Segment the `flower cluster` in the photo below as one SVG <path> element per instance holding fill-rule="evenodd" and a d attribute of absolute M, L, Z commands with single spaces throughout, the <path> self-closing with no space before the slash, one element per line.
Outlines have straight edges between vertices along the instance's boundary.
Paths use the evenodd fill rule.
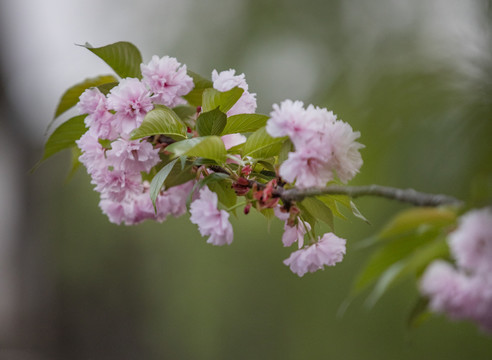
<path fill-rule="evenodd" d="M 364 146 L 356 141 L 360 136 L 360 132 L 354 132 L 349 124 L 339 120 L 331 111 L 310 105 L 305 110 L 303 102 L 286 100 L 279 105 L 274 104 L 274 110 L 267 124 L 266 130 L 273 137 L 288 136 L 295 147 L 295 152 L 290 152 L 287 160 L 280 166 L 280 174 L 284 180 L 292 183 L 295 181 L 296 186 L 302 189 L 317 186 L 325 186 L 328 181 L 334 180 L 335 174 L 341 181 L 345 183 L 356 175 L 362 165 L 362 160 L 359 150 Z"/>
<path fill-rule="evenodd" d="M 356 140 L 359 136 L 349 125 L 336 119 L 332 112 L 311 105 L 305 110 L 301 102 L 284 101 L 280 106 L 274 104 L 271 118 L 256 113 L 256 94 L 250 92 L 244 74 L 237 75 L 234 69 L 223 71 L 212 70 L 211 81 L 201 78 L 197 84 L 185 66 L 174 58 L 153 56 L 149 63 L 140 65 L 133 73 L 141 74 L 141 78 L 123 77 L 116 85 L 88 88 L 80 96 L 77 109 L 84 119 L 87 130 L 76 143 L 81 151 L 79 161 L 84 164 L 95 188 L 100 194 L 100 207 L 112 223 L 132 225 L 148 220 L 163 221 L 170 215 L 177 217 L 187 212 L 187 200 L 192 199 L 189 209 L 191 222 L 197 225 L 202 236 L 208 237 L 207 243 L 218 246 L 231 244 L 233 240 L 233 229 L 229 219 L 231 209 L 244 205 L 245 215 L 253 206 L 260 212 L 273 210 L 277 217 L 284 222 L 283 245 L 287 247 L 297 242 L 298 249 L 284 263 L 300 276 L 327 266 L 333 266 L 344 258 L 346 241 L 330 233 L 315 237 L 313 216 L 307 221 L 295 201 L 283 201 L 280 195 L 284 188 L 322 186 L 337 177 L 345 183 L 359 171 L 362 161 L 358 150 L 362 147 Z M 295 148 L 284 163 L 270 148 L 272 137 L 289 137 Z M 182 179 L 177 180 L 178 164 L 174 159 L 178 156 L 181 160 Z M 247 144 L 252 132 L 256 134 L 256 145 Z M 223 131 L 231 116 L 232 130 Z M 221 196 L 232 196 L 233 201 L 227 204 Z M 160 183 L 156 180 L 161 172 L 166 174 Z M 259 149 L 269 154 L 255 157 Z M 244 197 L 244 202 L 236 204 L 237 197 Z M 167 115 L 155 120 L 163 110 Z M 306 246 L 304 237 L 308 234 L 310 239 Z M 229 91 L 239 87 L 243 92 Z M 248 121 L 257 121 L 252 126 Z M 243 151 L 248 145 L 249 152 Z"/>
<path fill-rule="evenodd" d="M 77 107 L 80 114 L 87 114 L 85 121 L 88 131 L 76 142 L 82 153 L 79 160 L 85 165 L 95 187 L 101 195 L 100 207 L 112 222 L 133 225 L 148 219 L 163 221 L 168 215 L 179 216 L 186 212 L 186 198 L 194 185 L 190 182 L 160 192 L 156 200 L 156 212 L 149 195 L 149 185 L 142 177 L 142 173 L 149 173 L 161 160 L 158 149 L 146 138 L 138 140 L 130 140 L 131 132 L 140 126 L 146 114 L 157 104 L 172 106 L 185 102 L 181 97 L 193 89 L 193 79 L 186 74 L 186 66 L 182 66 L 176 59 L 168 57 L 159 58 L 155 55 L 149 64 L 141 64 L 143 79 L 131 78 L 122 79 L 106 96 L 97 88 L 88 89 L 81 95 Z"/>
<path fill-rule="evenodd" d="M 451 233 L 448 239 L 451 253 L 456 262 L 456 268 L 449 263 L 441 260 L 434 261 L 426 270 L 422 278 L 420 286 L 421 292 L 430 298 L 430 309 L 435 312 L 444 313 L 454 319 L 467 319 L 472 320 L 479 324 L 485 331 L 492 332 L 492 211 L 489 207 L 484 209 L 471 211 L 460 218 L 458 229 Z"/>

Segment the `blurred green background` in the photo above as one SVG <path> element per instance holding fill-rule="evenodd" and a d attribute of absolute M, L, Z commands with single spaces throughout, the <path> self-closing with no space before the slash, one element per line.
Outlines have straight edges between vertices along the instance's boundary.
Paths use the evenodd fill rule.
<path fill-rule="evenodd" d="M 69 183 L 65 183 L 70 154 L 58 154 L 32 175 L 25 174 L 41 155 L 44 131 L 62 91 L 83 78 L 109 72 L 92 54 L 71 44 L 88 41 L 97 46 L 124 39 L 140 47 L 146 62 L 153 54 L 174 56 L 197 72 L 208 77 L 213 69 L 244 72 L 252 92 L 257 92 L 259 113 L 270 113 L 272 104 L 288 98 L 327 107 L 362 133 L 364 165 L 352 184 L 378 184 L 444 193 L 468 200 L 483 192 L 492 177 L 492 10 L 488 1 L 313 0 L 304 2 L 256 0 L 212 1 L 141 1 L 73 2 L 49 1 L 40 13 L 29 0 L 2 3 L 4 53 L 2 58 L 4 138 L 17 139 L 1 156 L 22 164 L 0 170 L 19 174 L 14 186 L 1 191 L 18 191 L 4 208 L 15 206 L 16 224 L 5 242 L 11 242 L 10 268 L 2 272 L 12 279 L 11 293 L 0 292 L 3 308 L 13 312 L 0 330 L 0 359 L 472 359 L 492 359 L 492 339 L 467 322 L 456 323 L 437 316 L 415 330 L 406 327 L 407 315 L 418 295 L 414 279 L 396 287 L 371 310 L 364 307 L 364 297 L 355 300 L 341 317 L 336 314 L 349 293 L 352 281 L 371 253 L 367 250 L 356 250 L 354 245 L 376 232 L 397 211 L 407 207 L 384 200 L 363 198 L 356 202 L 372 226 L 353 218 L 335 223 L 338 236 L 348 239 L 347 256 L 338 266 L 299 278 L 281 263 L 293 250 L 281 247 L 282 222 L 269 223 L 255 212 L 232 220 L 235 235 L 232 246 L 210 247 L 186 217 L 131 227 L 111 225 L 98 207 L 98 199 L 83 168 Z M 25 24 L 31 36 L 14 33 Z M 27 53 L 39 63 L 31 69 Z"/>

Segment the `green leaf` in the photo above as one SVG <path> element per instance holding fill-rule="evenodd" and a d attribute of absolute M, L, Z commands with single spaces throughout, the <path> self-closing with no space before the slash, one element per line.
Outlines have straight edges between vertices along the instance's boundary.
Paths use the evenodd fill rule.
<path fill-rule="evenodd" d="M 187 165 L 183 168 L 180 166 L 175 166 L 164 182 L 164 185 L 166 189 L 179 185 L 183 184 L 195 178 L 196 174 L 193 171 L 193 165 Z"/>
<path fill-rule="evenodd" d="M 306 210 L 308 210 L 310 214 L 316 218 L 328 224 L 333 231 L 334 229 L 334 223 L 333 214 L 329 207 L 328 207 L 321 201 L 315 198 L 309 197 L 302 200 L 302 204 Z"/>
<path fill-rule="evenodd" d="M 231 182 L 226 180 L 222 180 L 214 182 L 208 184 L 209 189 L 217 194 L 219 202 L 223 204 L 227 209 L 235 205 L 237 201 L 237 196 L 235 192 L 231 186 Z"/>
<path fill-rule="evenodd" d="M 288 155 L 292 150 L 293 152 L 293 145 L 289 138 L 288 139 L 284 141 L 278 155 L 278 164 L 281 164 L 288 159 Z"/>
<path fill-rule="evenodd" d="M 154 210 L 156 210 L 156 204 L 155 202 L 161 190 L 163 184 L 166 179 L 170 173 L 178 159 L 174 159 L 163 167 L 154 177 L 150 185 L 150 195 L 152 202 L 154 206 Z"/>
<path fill-rule="evenodd" d="M 116 78 L 111 75 L 103 75 L 94 78 L 90 78 L 86 79 L 82 82 L 75 85 L 66 90 L 62 96 L 57 106 L 53 120 L 49 124 L 47 128 L 47 132 L 49 130 L 52 124 L 57 117 L 74 106 L 79 102 L 79 97 L 86 89 L 94 87 L 98 87 L 105 84 L 115 82 Z"/>
<path fill-rule="evenodd" d="M 267 175 L 275 177 L 276 175 L 274 166 L 270 163 L 270 162 L 261 160 L 257 162 L 257 166 L 255 167 L 255 171 L 259 171 Z M 268 175 L 265 171 L 265 170 L 269 172 Z"/>
<path fill-rule="evenodd" d="M 117 42 L 112 44 L 97 48 L 92 47 L 91 45 L 87 43 L 83 46 L 95 54 L 108 64 L 121 78 L 125 78 L 129 77 L 141 79 L 141 73 L 140 66 L 143 61 L 140 52 L 136 46 L 129 42 Z"/>
<path fill-rule="evenodd" d="M 68 183 L 73 177 L 79 168 L 80 168 L 81 164 L 79 160 L 80 155 L 82 155 L 82 152 L 79 147 L 75 146 L 74 146 L 72 147 L 71 148 L 72 152 L 71 157 L 71 168 L 69 172 L 65 181 L 65 183 Z"/>
<path fill-rule="evenodd" d="M 198 118 L 196 124 L 196 130 L 200 136 L 215 135 L 220 135 L 222 131 L 226 125 L 227 121 L 227 116 L 217 108 L 213 110 L 206 112 L 202 112 Z"/>
<path fill-rule="evenodd" d="M 172 109 L 178 116 L 182 121 L 186 122 L 197 113 L 197 109 L 194 107 L 182 105 L 178 106 L 177 106 Z"/>
<path fill-rule="evenodd" d="M 269 118 L 267 115 L 257 114 L 239 114 L 231 116 L 227 119 L 227 124 L 223 130 L 222 135 L 238 133 L 254 132 L 260 128 L 266 126 L 266 123 Z"/>
<path fill-rule="evenodd" d="M 237 87 L 225 92 L 221 92 L 217 90 L 212 88 L 208 88 L 203 91 L 203 101 L 202 108 L 204 112 L 210 111 L 219 108 L 223 113 L 227 113 L 228 109 L 229 111 L 239 99 L 244 91 L 242 88 Z"/>
<path fill-rule="evenodd" d="M 307 222 L 311 226 L 311 230 L 314 230 L 315 225 L 317 221 L 316 217 L 301 203 L 297 203 L 297 206 L 301 212 L 300 216 L 301 216 L 303 220 Z"/>
<path fill-rule="evenodd" d="M 106 83 L 98 86 L 96 87 L 105 95 L 107 95 L 110 91 L 113 88 L 119 84 L 117 81 L 113 81 L 115 82 Z"/>
<path fill-rule="evenodd" d="M 407 326 L 413 328 L 420 326 L 421 324 L 429 318 L 431 314 L 428 310 L 429 299 L 424 297 L 419 297 L 416 302 L 411 311 L 407 320 Z"/>
<path fill-rule="evenodd" d="M 190 156 L 201 157 L 214 160 L 220 164 L 225 162 L 227 153 L 223 141 L 217 136 L 206 136 L 204 137 L 199 137 L 180 141 L 166 147 L 166 150 L 175 154 L 175 156 L 181 156 L 185 155 Z"/>
<path fill-rule="evenodd" d="M 155 109 L 150 111 L 146 114 L 142 123 L 139 128 L 135 129 L 132 133 L 131 139 L 133 140 L 154 135 L 165 135 L 177 140 L 186 139 L 187 132 L 187 128 L 176 113 L 168 107 L 159 104 Z"/>
<path fill-rule="evenodd" d="M 373 290 L 367 300 L 366 304 L 372 307 L 380 299 L 383 294 L 387 292 L 389 288 L 404 280 L 407 276 L 412 274 L 416 275 L 421 272 L 427 267 L 429 263 L 437 258 L 444 256 L 448 254 L 448 247 L 443 237 L 432 242 L 419 247 L 407 257 L 400 260 L 389 267 L 381 274 Z"/>
<path fill-rule="evenodd" d="M 287 137 L 275 138 L 271 137 L 266 131 L 266 127 L 262 127 L 249 136 L 243 148 L 243 156 L 250 156 L 257 159 L 263 159 L 267 158 L 272 157 L 278 154 L 282 147 L 282 143 L 287 139 Z"/>
<path fill-rule="evenodd" d="M 318 199 L 324 203 L 327 207 L 329 207 L 332 212 L 333 215 L 336 216 L 341 219 L 346 220 L 347 220 L 347 217 L 342 214 L 339 210 L 336 199 L 334 196 L 330 195 L 321 195 L 323 196 L 318 196 L 317 199 Z"/>
<path fill-rule="evenodd" d="M 202 97 L 204 89 L 210 88 L 214 87 L 212 81 L 206 79 L 198 74 L 188 70 L 187 74 L 192 77 L 195 87 L 186 95 L 182 97 L 187 100 L 190 105 L 197 107 L 202 105 Z"/>
<path fill-rule="evenodd" d="M 356 279 L 353 286 L 352 293 L 357 294 L 376 281 L 386 270 L 399 261 L 409 256 L 415 249 L 428 243 L 438 237 L 441 233 L 439 229 L 429 229 L 427 232 L 421 233 L 411 234 L 397 239 L 397 240 L 384 244 L 380 249 L 373 253 L 369 260 L 363 269 L 359 274 Z"/>
<path fill-rule="evenodd" d="M 401 212 L 392 219 L 383 229 L 378 236 L 381 239 L 387 239 L 405 235 L 425 226 L 441 227 L 451 225 L 455 223 L 457 215 L 454 211 L 448 208 L 441 208 L 422 207 L 418 208 L 414 208 L 407 210 Z"/>
<path fill-rule="evenodd" d="M 228 178 L 229 177 L 227 174 L 221 173 L 213 173 L 209 175 L 200 180 L 200 181 L 196 182 L 192 190 L 188 196 L 187 199 L 187 205 L 188 207 L 191 202 L 192 198 L 193 195 L 196 191 L 201 189 L 202 187 L 212 183 L 220 181 Z"/>
<path fill-rule="evenodd" d="M 222 173 L 213 173 L 205 177 L 199 181 L 199 188 L 201 188 L 206 185 L 208 186 L 210 184 L 216 182 L 222 181 L 229 178 L 230 177 L 226 174 Z"/>
<path fill-rule="evenodd" d="M 362 214 L 356 206 L 354 202 L 350 201 L 350 204 L 352 212 L 356 217 L 362 220 L 368 224 L 371 225 L 371 224 Z"/>
<path fill-rule="evenodd" d="M 53 155 L 58 152 L 64 149 L 76 146 L 75 141 L 79 139 L 87 130 L 84 123 L 84 120 L 87 115 L 79 115 L 68 120 L 64 123 L 59 126 L 50 136 L 45 144 L 44 153 L 40 161 L 40 163 Z"/>

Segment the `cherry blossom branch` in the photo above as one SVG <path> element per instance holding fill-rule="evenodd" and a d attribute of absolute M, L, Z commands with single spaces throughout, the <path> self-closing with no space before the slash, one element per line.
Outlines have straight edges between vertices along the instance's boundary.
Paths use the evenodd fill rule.
<path fill-rule="evenodd" d="M 412 204 L 418 206 L 437 206 L 446 205 L 463 206 L 463 201 L 450 196 L 439 194 L 432 194 L 420 192 L 413 189 L 402 189 L 378 185 L 358 186 L 348 186 L 330 185 L 330 186 L 318 188 L 312 188 L 301 190 L 296 188 L 285 190 L 277 188 L 278 196 L 283 200 L 288 202 L 295 201 L 301 201 L 307 197 L 322 195 L 346 195 L 353 198 L 364 196 L 377 196 Z"/>
<path fill-rule="evenodd" d="M 332 185 L 325 187 L 319 187 L 306 189 L 302 190 L 297 188 L 285 189 L 280 186 L 273 190 L 272 195 L 280 198 L 286 203 L 290 203 L 294 201 L 301 201 L 307 197 L 323 195 L 346 195 L 352 198 L 364 196 L 376 196 L 407 203 L 417 206 L 432 206 L 451 205 L 459 207 L 464 205 L 463 201 L 448 195 L 419 192 L 413 189 L 403 189 L 373 184 L 365 186 L 348 186 Z M 230 172 L 219 166 L 213 165 L 208 167 L 213 171 L 231 175 Z M 250 188 L 256 185 L 259 190 L 265 188 L 265 184 L 252 180 L 247 180 Z"/>

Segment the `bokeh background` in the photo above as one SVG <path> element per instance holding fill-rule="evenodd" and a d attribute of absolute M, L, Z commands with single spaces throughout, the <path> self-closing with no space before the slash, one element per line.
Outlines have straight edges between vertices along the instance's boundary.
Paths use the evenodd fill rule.
<path fill-rule="evenodd" d="M 288 98 L 327 107 L 362 133 L 364 166 L 352 184 L 374 183 L 449 194 L 468 200 L 483 194 L 492 175 L 492 2 L 482 0 L 304 0 L 199 0 L 84 0 L 4 0 L 0 2 L 0 312 L 0 359 L 466 359 L 492 359 L 492 338 L 479 332 L 472 324 L 435 317 L 416 330 L 406 327 L 406 317 L 418 295 L 413 278 L 396 287 L 370 311 L 364 305 L 364 297 L 355 300 L 341 317 L 336 314 L 349 293 L 355 274 L 362 268 L 371 251 L 356 249 L 356 243 L 376 232 L 392 214 L 406 206 L 379 199 L 360 199 L 357 203 L 373 226 L 354 219 L 336 223 L 337 234 L 348 239 L 347 258 L 335 267 L 299 278 L 281 263 L 292 250 L 281 247 L 282 222 L 269 223 L 255 213 L 232 220 L 236 238 L 231 246 L 218 248 L 209 246 L 186 217 L 132 227 L 111 225 L 98 209 L 98 199 L 83 168 L 68 183 L 69 153 L 57 154 L 33 174 L 27 173 L 40 157 L 47 127 L 62 91 L 85 78 L 110 72 L 109 68 L 90 52 L 73 44 L 105 45 L 120 40 L 131 41 L 141 49 L 145 62 L 154 54 L 174 56 L 197 72 L 210 77 L 211 71 L 233 68 L 245 73 L 251 91 L 258 94 L 259 113 L 270 113 L 272 104 Z"/>

